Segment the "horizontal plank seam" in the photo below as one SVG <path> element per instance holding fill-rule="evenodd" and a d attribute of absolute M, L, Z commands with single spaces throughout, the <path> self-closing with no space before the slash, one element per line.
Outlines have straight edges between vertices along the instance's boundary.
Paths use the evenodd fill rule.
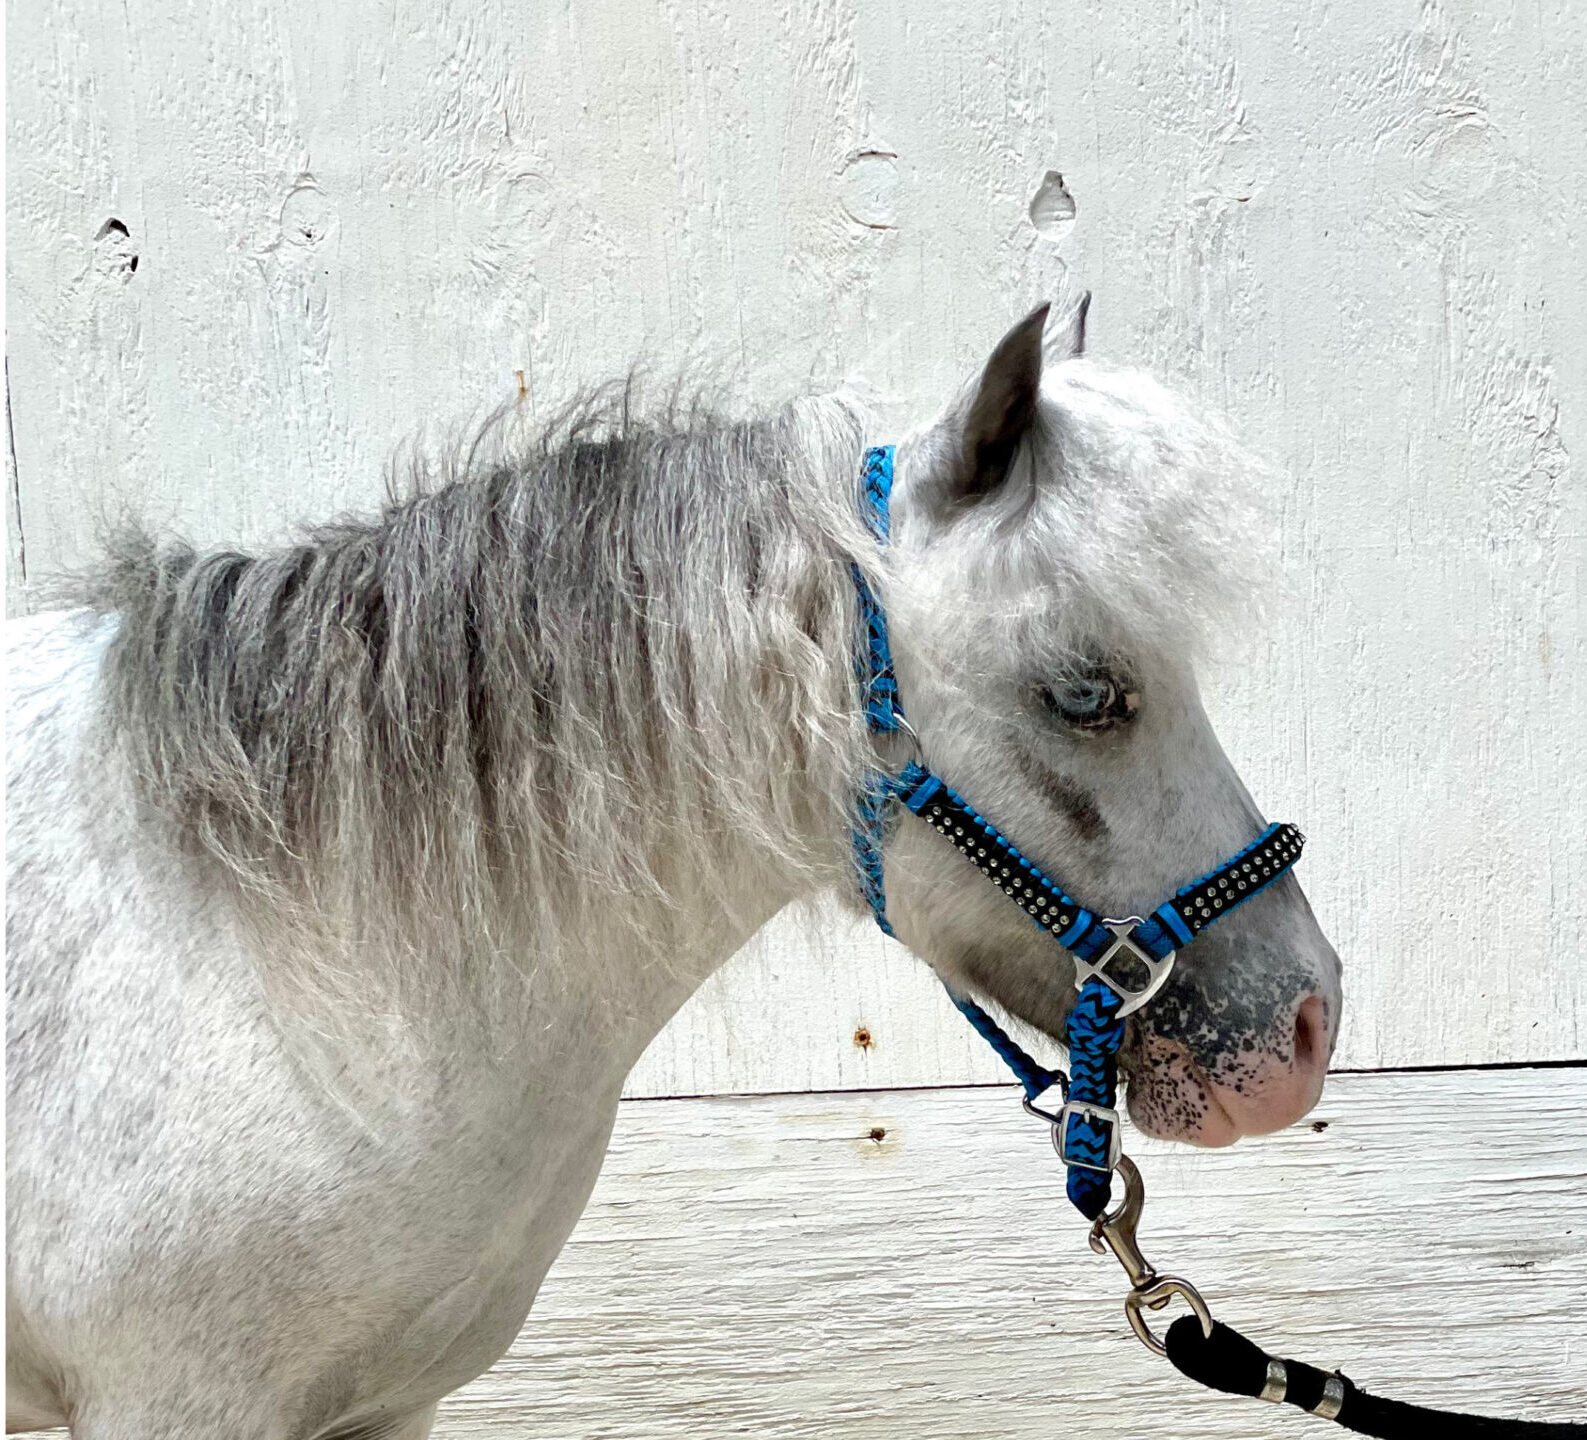
<path fill-rule="evenodd" d="M 1018 1086 L 1007 1082 L 945 1081 L 935 1084 L 828 1087 L 820 1089 L 736 1090 L 687 1092 L 624 1096 L 624 1104 L 685 1100 L 770 1098 L 826 1095 L 899 1094 L 951 1090 L 1018 1090 Z M 1367 1068 L 1341 1068 L 1328 1071 L 1330 1076 L 1405 1075 L 1503 1071 L 1587 1069 L 1587 1057 L 1577 1059 Z"/>
<path fill-rule="evenodd" d="M 1489 1071 L 1544 1070 L 1587 1068 L 1587 1057 L 1565 1059 L 1501 1061 L 1355 1068 L 1345 1067 L 1330 1070 L 1329 1074 L 1398 1074 L 1443 1073 L 1462 1071 Z"/>

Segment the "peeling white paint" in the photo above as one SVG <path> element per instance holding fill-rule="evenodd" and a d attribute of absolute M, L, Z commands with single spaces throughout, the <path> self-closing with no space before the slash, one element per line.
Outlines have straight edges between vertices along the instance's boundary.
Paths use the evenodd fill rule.
<path fill-rule="evenodd" d="M 1234 416 L 1284 471 L 1283 540 L 1297 592 L 1259 662 L 1209 679 L 1222 732 L 1264 808 L 1309 830 L 1304 880 L 1349 969 L 1343 1064 L 1382 1065 L 1580 1056 L 1587 1047 L 1587 725 L 1587 497 L 1578 477 L 1587 379 L 1581 216 L 1587 213 L 1587 35 L 1570 0 L 1509 6 L 1175 0 L 1162 6 L 865 6 L 841 0 L 752 12 L 723 0 L 524 8 L 503 0 L 381 0 L 356 8 L 251 0 L 194 14 L 175 0 L 119 8 L 46 0 L 10 17 L 10 397 L 15 438 L 9 603 L 36 606 L 42 577 L 89 554 L 98 520 L 129 501 L 205 540 L 256 542 L 378 496 L 384 459 L 419 426 L 449 427 L 516 397 L 534 413 L 630 362 L 717 361 L 744 393 L 769 397 L 858 374 L 909 404 L 943 395 L 1008 319 L 1038 299 L 1092 288 L 1094 350 L 1149 365 Z M 782 931 L 706 989 L 635 1073 L 638 1094 L 942 1082 L 996 1075 L 918 967 L 863 930 L 832 927 L 808 945 Z"/>
<path fill-rule="evenodd" d="M 1029 215 L 1033 228 L 1045 238 L 1056 242 L 1062 239 L 1073 229 L 1077 211 L 1077 206 L 1059 171 L 1049 170 L 1038 187 L 1029 207 Z"/>

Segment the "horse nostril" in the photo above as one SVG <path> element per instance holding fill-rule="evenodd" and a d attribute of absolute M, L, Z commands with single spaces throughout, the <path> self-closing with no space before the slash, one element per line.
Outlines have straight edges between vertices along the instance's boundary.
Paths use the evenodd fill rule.
<path fill-rule="evenodd" d="M 1324 1007 L 1322 997 L 1310 994 L 1300 1005 L 1296 1014 L 1293 1055 L 1295 1069 L 1312 1070 L 1325 1062 L 1324 1049 Z"/>

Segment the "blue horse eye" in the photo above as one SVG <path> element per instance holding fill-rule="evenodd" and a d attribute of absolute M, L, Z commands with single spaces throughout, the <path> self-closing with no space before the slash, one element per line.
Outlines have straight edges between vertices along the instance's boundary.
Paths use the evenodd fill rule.
<path fill-rule="evenodd" d="M 1100 713 L 1107 705 L 1110 686 L 1100 682 L 1079 682 L 1066 687 L 1060 697 L 1060 703 L 1065 710 L 1078 714 Z"/>
<path fill-rule="evenodd" d="M 1106 675 L 1075 677 L 1060 684 L 1042 688 L 1042 699 L 1045 706 L 1067 725 L 1082 729 L 1100 729 L 1130 718 L 1135 708 L 1135 696 L 1125 694 L 1124 688 L 1115 678 Z"/>

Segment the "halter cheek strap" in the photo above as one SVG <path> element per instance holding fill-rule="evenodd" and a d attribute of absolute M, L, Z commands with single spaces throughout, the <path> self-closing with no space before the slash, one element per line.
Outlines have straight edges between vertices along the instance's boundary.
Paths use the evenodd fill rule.
<path fill-rule="evenodd" d="M 980 1005 L 948 988 L 954 1004 L 1000 1056 L 1025 1090 L 1027 1109 L 1052 1123 L 1055 1145 L 1066 1166 L 1068 1196 L 1089 1220 L 1101 1215 L 1110 1200 L 1110 1176 L 1120 1156 L 1121 1130 L 1116 1104 L 1117 1060 L 1126 1017 L 1146 1004 L 1167 981 L 1178 949 L 1285 873 L 1298 860 L 1305 837 L 1292 825 L 1273 825 L 1221 866 L 1182 888 L 1145 917 L 1105 918 L 1082 905 L 1017 849 L 997 828 L 917 759 L 896 775 L 872 771 L 858 799 L 853 844 L 857 883 L 883 933 L 895 934 L 887 915 L 882 853 L 886 826 L 896 804 L 915 814 L 952 844 L 1073 957 L 1079 994 L 1066 1026 L 1072 1075 L 1045 1068 L 1019 1046 Z M 873 734 L 911 733 L 900 703 L 884 610 L 858 567 L 853 568 L 863 634 L 856 663 L 869 726 Z M 880 546 L 888 542 L 894 450 L 889 446 L 868 449 L 862 471 L 861 506 L 868 525 Z M 1066 1102 L 1055 1114 L 1038 1108 L 1035 1102 L 1056 1085 Z"/>

